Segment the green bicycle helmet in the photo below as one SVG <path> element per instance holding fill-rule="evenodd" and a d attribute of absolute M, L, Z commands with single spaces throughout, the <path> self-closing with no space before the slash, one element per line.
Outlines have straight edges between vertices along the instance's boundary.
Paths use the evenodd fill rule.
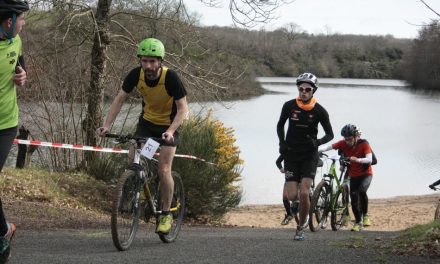
<path fill-rule="evenodd" d="M 163 44 L 160 40 L 153 38 L 148 38 L 146 39 L 145 39 L 141 42 L 140 43 L 137 50 L 137 56 L 140 57 L 144 56 L 159 57 L 163 60 L 165 55 L 165 49 Z"/>

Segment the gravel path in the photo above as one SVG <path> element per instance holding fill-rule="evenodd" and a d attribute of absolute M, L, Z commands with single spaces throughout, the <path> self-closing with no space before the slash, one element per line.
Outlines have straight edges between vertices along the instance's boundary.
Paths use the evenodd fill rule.
<path fill-rule="evenodd" d="M 377 232 L 367 231 L 356 233 L 348 231 L 341 231 L 335 232 L 326 230 L 315 233 L 306 232 L 306 240 L 301 242 L 293 240 L 293 229 L 271 228 L 227 228 L 191 227 L 185 225 L 176 243 L 166 244 L 162 243 L 157 236 L 151 233 L 146 234 L 145 229 L 141 228 L 130 250 L 123 252 L 118 252 L 113 246 L 109 229 L 100 229 L 37 231 L 18 230 L 13 242 L 12 256 L 9 263 L 33 264 L 40 263 L 189 263 L 290 263 L 300 262 L 306 263 L 439 263 L 431 259 L 416 257 L 396 256 L 379 249 L 384 240 L 396 235 L 394 232 Z"/>

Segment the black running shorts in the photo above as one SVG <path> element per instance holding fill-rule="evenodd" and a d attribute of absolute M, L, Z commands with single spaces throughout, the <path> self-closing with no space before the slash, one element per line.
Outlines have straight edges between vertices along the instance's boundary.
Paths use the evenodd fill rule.
<path fill-rule="evenodd" d="M 292 173 L 288 180 L 286 177 L 286 181 L 291 181 L 300 182 L 302 178 L 310 178 L 314 179 L 316 174 L 317 166 L 317 160 L 312 158 L 313 159 L 305 159 L 305 160 L 285 162 L 285 170 Z"/>
<path fill-rule="evenodd" d="M 139 119 L 139 121 L 135 134 L 135 136 L 140 137 L 151 137 L 162 138 L 162 134 L 167 130 L 169 126 L 165 125 L 157 125 L 150 122 L 146 120 L 141 116 Z M 162 144 L 165 146 L 178 146 L 179 142 L 179 135 L 178 131 L 175 131 L 174 136 L 174 142 L 169 144 Z"/>

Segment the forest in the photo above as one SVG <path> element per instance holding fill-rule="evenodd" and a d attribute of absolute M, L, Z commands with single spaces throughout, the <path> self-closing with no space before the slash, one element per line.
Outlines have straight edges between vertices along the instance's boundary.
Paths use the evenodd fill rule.
<path fill-rule="evenodd" d="M 188 16 L 175 4 L 180 1 L 149 1 L 151 5 L 139 6 L 115 5 L 109 9 L 109 22 L 106 29 L 106 33 L 99 37 L 101 44 L 105 44 L 106 66 L 93 65 L 93 58 L 104 55 L 94 49 L 99 15 L 93 15 L 97 10 L 92 6 L 81 5 L 47 6 L 30 12 L 24 35 L 24 49 L 30 68 L 30 86 L 34 89 L 61 87 L 66 87 L 65 93 L 77 97 L 82 93 L 75 93 L 69 86 L 82 87 L 93 86 L 94 80 L 98 75 L 103 89 L 104 98 L 111 98 L 120 86 L 123 78 L 128 71 L 138 63 L 135 56 L 136 45 L 145 37 L 157 37 L 165 43 L 167 53 L 165 64 L 179 72 L 183 78 L 189 91 L 191 101 L 222 100 L 233 98 L 244 98 L 264 93 L 254 80 L 258 76 L 294 77 L 303 72 L 314 72 L 318 77 L 399 79 L 406 80 L 413 88 L 435 90 L 439 89 L 440 28 L 437 20 L 422 28 L 418 39 L 397 39 L 390 35 L 380 36 L 325 34 L 314 35 L 301 30 L 293 23 L 272 31 L 233 27 L 201 27 L 195 17 Z M 45 76 L 63 76 L 64 80 L 56 80 Z M 97 75 L 92 71 L 98 67 L 101 72 Z M 72 59 L 65 60 L 59 57 Z"/>

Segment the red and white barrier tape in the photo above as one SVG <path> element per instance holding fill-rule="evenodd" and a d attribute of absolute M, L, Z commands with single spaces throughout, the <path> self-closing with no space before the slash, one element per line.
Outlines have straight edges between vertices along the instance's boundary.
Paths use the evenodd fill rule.
<path fill-rule="evenodd" d="M 199 158 L 195 156 L 182 154 L 175 154 L 175 157 L 185 158 L 197 160 L 204 162 L 211 165 L 215 165 L 216 167 L 216 164 L 211 162 L 209 162 L 203 159 Z M 160 156 L 159 153 L 156 153 L 155 156 Z"/>
<path fill-rule="evenodd" d="M 128 153 L 128 150 L 124 150 L 120 148 L 105 148 L 97 146 L 88 146 L 73 144 L 56 143 L 37 141 L 39 140 L 28 140 L 14 139 L 14 144 L 20 144 L 31 145 L 42 146 L 58 148 L 73 149 L 79 150 L 96 151 L 100 152 L 121 153 Z"/>
<path fill-rule="evenodd" d="M 50 142 L 46 142 L 35 140 L 28 140 L 14 139 L 14 144 L 20 144 L 29 145 L 42 146 L 58 148 L 73 149 L 78 150 L 93 151 L 113 153 L 128 153 L 128 150 L 126 150 L 119 148 L 105 148 L 98 146 L 87 146 L 75 144 L 54 143 Z M 206 160 L 190 155 L 179 154 L 175 154 L 175 157 L 187 158 L 197 160 L 204 162 L 208 164 L 215 165 L 214 163 L 208 162 Z"/>

